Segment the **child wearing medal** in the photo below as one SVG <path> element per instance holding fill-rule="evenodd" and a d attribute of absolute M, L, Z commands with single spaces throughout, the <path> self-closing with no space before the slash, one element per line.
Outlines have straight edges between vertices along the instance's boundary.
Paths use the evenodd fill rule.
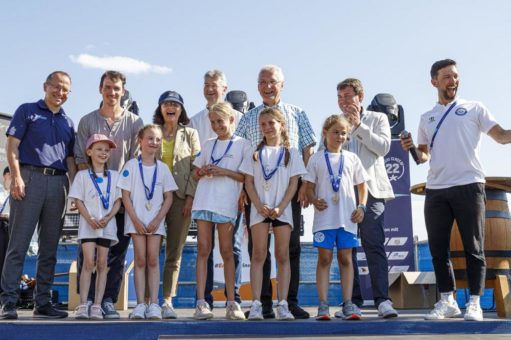
<path fill-rule="evenodd" d="M 333 254 L 333 248 L 337 247 L 337 258 L 341 273 L 342 285 L 343 307 L 335 316 L 348 320 L 358 320 L 362 317 L 360 311 L 356 305 L 351 302 L 354 276 L 352 258 L 352 248 L 358 246 L 357 233 L 357 226 L 363 219 L 366 208 L 367 192 L 366 182 L 368 177 L 357 155 L 342 148 L 347 139 L 351 126 L 345 117 L 340 115 L 332 115 L 326 119 L 322 130 L 324 145 L 324 150 L 316 153 L 311 157 L 307 166 L 307 175 L 303 178 L 307 182 L 307 196 L 315 208 L 313 226 L 314 239 L 313 244 L 318 250 L 318 257 L 316 275 L 317 289 L 320 302 L 316 319 L 321 320 L 330 320 L 328 300 L 328 293 L 330 270 Z M 359 203 L 357 207 L 354 186 L 357 187 Z"/>
<path fill-rule="evenodd" d="M 68 197 L 73 199 L 80 214 L 78 234 L 78 240 L 80 240 L 84 259 L 80 277 L 80 304 L 75 311 L 75 319 L 86 319 L 103 320 L 103 315 L 101 304 L 105 288 L 107 275 L 107 259 L 110 246 L 118 243 L 115 216 L 121 206 L 120 191 L 116 187 L 119 172 L 107 169 L 107 163 L 110 156 L 111 149 L 116 148 L 115 143 L 107 137 L 101 134 L 92 134 L 86 142 L 86 152 L 89 168 L 78 172 L 72 184 Z M 96 277 L 94 302 L 89 311 L 87 300 L 91 282 L 91 275 L 95 267 L 97 273 Z"/>
<path fill-rule="evenodd" d="M 211 309 L 204 296 L 207 274 L 207 261 L 212 248 L 212 228 L 217 225 L 220 250 L 224 265 L 225 288 L 227 297 L 226 312 L 226 318 L 232 320 L 246 320 L 239 304 L 234 299 L 235 270 L 232 243 L 234 227 L 238 212 L 238 199 L 241 192 L 244 175 L 239 172 L 239 168 L 245 155 L 250 152 L 249 141 L 233 135 L 235 124 L 235 118 L 233 110 L 229 103 L 224 102 L 213 105 L 209 111 L 209 117 L 212 129 L 217 135 L 217 139 L 211 139 L 206 142 L 202 151 L 196 158 L 193 163 L 196 168 L 195 175 L 198 183 L 192 208 L 192 218 L 197 222 L 197 256 L 196 267 L 197 295 L 196 310 L 194 314 L 194 319 L 209 319 L 213 317 Z"/>
<path fill-rule="evenodd" d="M 126 163 L 122 171 L 117 185 L 122 191 L 122 198 L 126 213 L 125 230 L 125 235 L 131 235 L 133 241 L 135 262 L 134 273 L 134 278 L 137 301 L 137 305 L 129 316 L 132 319 L 147 319 L 162 320 L 162 313 L 158 301 L 158 294 L 160 282 L 159 256 L 160 252 L 161 238 L 165 233 L 164 219 L 172 203 L 172 192 L 178 189 L 167 165 L 156 159 L 156 155 L 162 145 L 162 131 L 158 125 L 151 124 L 143 127 L 138 134 L 138 141 L 141 153 L 137 158 L 132 159 Z M 149 295 L 149 304 L 145 305 L 146 282 Z"/>
<path fill-rule="evenodd" d="M 263 275 L 263 265 L 267 255 L 268 234 L 271 226 L 275 237 L 275 256 L 277 264 L 277 289 L 279 302 L 277 306 L 276 318 L 280 320 L 293 320 L 294 317 L 289 310 L 287 301 L 290 279 L 289 245 L 293 222 L 290 202 L 297 190 L 299 176 L 306 173 L 303 162 L 298 150 L 290 147 L 284 115 L 277 109 L 273 108 L 266 108 L 259 115 L 259 125 L 264 138 L 256 148 L 252 157 L 246 157 L 240 169 L 245 175 L 245 189 L 251 201 L 250 216 L 250 225 L 252 236 L 252 253 L 250 273 L 253 300 L 248 319 L 253 320 L 263 320 L 262 307 L 260 299 Z"/>

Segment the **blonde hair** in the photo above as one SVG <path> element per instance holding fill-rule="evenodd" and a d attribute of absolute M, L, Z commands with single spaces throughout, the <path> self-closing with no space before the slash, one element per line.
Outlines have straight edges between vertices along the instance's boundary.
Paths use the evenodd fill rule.
<path fill-rule="evenodd" d="M 148 124 L 144 126 L 138 131 L 137 137 L 139 140 L 143 138 L 146 131 L 152 129 L 158 130 L 161 134 L 162 132 L 162 130 L 160 125 L 154 124 Z"/>
<path fill-rule="evenodd" d="M 339 124 L 344 127 L 349 131 L 351 128 L 351 124 L 345 116 L 340 114 L 336 114 L 329 116 L 325 121 L 322 129 L 323 141 L 325 148 L 327 148 L 327 143 L 325 135 L 325 131 L 329 130 L 333 125 L 338 124 Z"/>
<path fill-rule="evenodd" d="M 287 129 L 286 124 L 285 118 L 281 111 L 275 108 L 266 108 L 260 113 L 259 118 L 264 115 L 267 115 L 274 119 L 281 124 L 281 125 L 285 127 L 281 129 L 281 144 L 285 149 L 284 165 L 287 167 L 290 157 L 290 143 Z M 259 153 L 263 146 L 267 144 L 266 139 L 263 134 L 263 139 L 258 145 L 253 155 L 253 160 L 258 162 Z"/>
<path fill-rule="evenodd" d="M 213 105 L 209 109 L 208 115 L 213 112 L 220 116 L 223 119 L 229 121 L 229 128 L 228 130 L 231 135 L 234 131 L 234 114 L 233 109 L 230 103 L 226 102 L 221 102 Z M 231 122 L 231 117 L 233 120 L 233 122 Z"/>

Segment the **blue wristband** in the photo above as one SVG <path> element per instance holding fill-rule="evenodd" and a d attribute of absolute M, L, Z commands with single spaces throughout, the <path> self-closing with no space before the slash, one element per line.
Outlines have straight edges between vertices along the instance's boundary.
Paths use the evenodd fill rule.
<path fill-rule="evenodd" d="M 364 211 L 364 215 L 366 213 L 367 209 L 366 205 L 362 204 L 360 204 L 356 207 L 361 209 Z"/>

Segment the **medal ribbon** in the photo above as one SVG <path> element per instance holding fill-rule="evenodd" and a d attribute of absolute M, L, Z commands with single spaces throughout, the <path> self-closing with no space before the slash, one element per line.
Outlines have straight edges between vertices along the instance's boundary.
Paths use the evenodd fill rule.
<path fill-rule="evenodd" d="M 434 148 L 433 147 L 434 141 L 439 130 L 443 122 L 452 109 L 456 106 L 456 102 L 454 102 L 447 110 L 443 115 L 440 120 L 435 129 L 430 145 L 430 149 Z"/>
<path fill-rule="evenodd" d="M 111 184 L 111 176 L 110 171 L 107 171 L 107 184 L 106 195 L 103 195 L 102 191 L 101 190 L 91 169 L 88 169 L 89 175 L 93 183 L 95 188 L 98 193 L 104 209 L 107 210 L 109 207 L 110 194 Z"/>
<path fill-rule="evenodd" d="M 268 173 L 267 174 L 262 161 L 262 154 L 264 149 L 264 145 L 263 145 L 259 153 L 259 160 L 265 181 L 269 181 L 273 176 L 276 172 L 282 161 L 284 154 L 285 149 L 282 147 L 280 148 L 280 152 L 276 167 L 273 169 Z"/>
<path fill-rule="evenodd" d="M 324 155 L 326 162 L 333 191 L 337 193 L 339 191 L 340 187 L 340 183 L 344 166 L 344 156 L 341 152 L 339 164 L 338 175 L 334 176 L 329 157 L 327 150 L 325 148 L 324 153 Z"/>
<path fill-rule="evenodd" d="M 155 162 L 155 169 L 153 175 L 151 187 L 150 189 L 146 186 L 144 178 L 141 156 L 139 155 L 137 159 L 138 159 L 138 161 L 140 173 L 142 180 L 143 186 L 144 184 L 145 194 L 147 199 L 149 202 L 152 198 L 154 194 L 156 182 L 157 174 L 157 168 L 158 170 L 157 162 Z"/>
<path fill-rule="evenodd" d="M 213 165 L 217 165 L 220 162 L 230 149 L 233 143 L 234 134 L 230 139 L 230 140 L 224 153 L 220 158 L 216 159 L 213 157 L 214 151 L 216 147 L 218 141 L 218 137 L 215 141 L 212 150 L 210 158 Z"/>

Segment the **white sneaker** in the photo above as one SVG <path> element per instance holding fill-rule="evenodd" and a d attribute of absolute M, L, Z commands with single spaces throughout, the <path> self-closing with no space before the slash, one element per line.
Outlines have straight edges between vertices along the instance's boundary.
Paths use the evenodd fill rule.
<path fill-rule="evenodd" d="M 162 308 L 162 315 L 163 319 L 177 319 L 177 314 L 174 309 L 172 303 L 165 303 L 161 306 Z"/>
<path fill-rule="evenodd" d="M 248 320 L 264 320 L 263 314 L 262 311 L 262 305 L 260 301 L 256 300 L 255 299 L 252 303 L 248 318 Z"/>
<path fill-rule="evenodd" d="M 483 321 L 483 313 L 481 308 L 479 304 L 470 302 L 466 304 L 466 311 L 464 316 L 464 320 L 467 321 Z"/>
<path fill-rule="evenodd" d="M 378 307 L 378 314 L 380 317 L 387 318 L 391 318 L 398 317 L 398 312 L 393 308 L 392 303 L 390 300 L 386 300 L 382 302 L 381 302 Z"/>
<path fill-rule="evenodd" d="M 76 307 L 74 317 L 78 320 L 85 320 L 89 319 L 89 313 L 88 311 L 89 309 L 87 304 L 81 304 Z"/>
<path fill-rule="evenodd" d="M 194 314 L 193 317 L 198 320 L 205 320 L 212 319 L 214 315 L 210 308 L 208 303 L 204 301 L 200 303 L 197 303 L 196 309 Z"/>
<path fill-rule="evenodd" d="M 283 300 L 281 300 L 278 304 L 276 309 L 277 311 L 276 315 L 276 319 L 281 320 L 293 320 L 295 319 L 293 315 L 289 310 L 287 301 Z"/>
<path fill-rule="evenodd" d="M 151 303 L 147 308 L 145 312 L 145 317 L 146 319 L 155 320 L 161 320 L 162 318 L 162 311 L 159 305 L 155 303 Z"/>
<path fill-rule="evenodd" d="M 103 315 L 103 311 L 100 305 L 93 304 L 90 308 L 90 319 L 93 320 L 102 320 L 104 319 Z"/>
<path fill-rule="evenodd" d="M 147 305 L 143 303 L 139 303 L 141 304 L 137 304 L 135 308 L 133 310 L 129 315 L 129 319 L 145 319 L 145 314 L 147 307 Z"/>
<path fill-rule="evenodd" d="M 226 309 L 226 318 L 229 320 L 244 320 L 246 319 L 244 314 L 239 304 L 235 301 L 234 302 L 227 306 Z"/>
<path fill-rule="evenodd" d="M 450 303 L 444 300 L 440 300 L 434 305 L 434 309 L 424 316 L 425 320 L 441 320 L 447 318 L 452 318 L 460 316 L 461 312 L 455 300 Z"/>

